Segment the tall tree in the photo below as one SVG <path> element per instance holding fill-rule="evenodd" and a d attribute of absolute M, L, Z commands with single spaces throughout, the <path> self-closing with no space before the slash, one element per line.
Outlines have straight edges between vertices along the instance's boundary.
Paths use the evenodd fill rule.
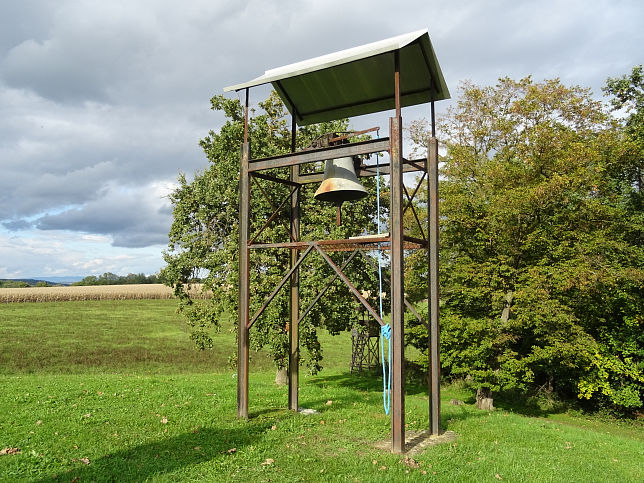
<path fill-rule="evenodd" d="M 614 109 L 625 113 L 624 123 L 625 131 L 633 145 L 633 155 L 634 159 L 630 158 L 629 169 L 623 170 L 626 177 L 625 181 L 641 195 L 644 187 L 644 169 L 642 169 L 642 161 L 644 157 L 644 75 L 642 65 L 632 67 L 631 74 L 616 78 L 609 78 L 603 91 L 611 97 L 611 103 Z"/>
<path fill-rule="evenodd" d="M 162 274 L 180 299 L 180 308 L 192 329 L 192 337 L 201 349 L 213 346 L 213 335 L 220 326 L 220 319 L 226 313 L 236 315 L 238 308 L 238 189 L 241 145 L 243 140 L 243 108 L 238 100 L 216 96 L 211 99 L 212 110 L 222 111 L 227 120 L 218 132 L 211 131 L 200 143 L 208 159 L 209 166 L 190 181 L 184 174 L 179 177 L 179 186 L 170 196 L 173 206 L 174 221 L 169 235 L 170 243 L 164 255 L 167 265 Z M 360 201 L 343 205 L 343 225 L 335 226 L 335 208 L 312 200 L 312 195 L 317 186 L 306 185 L 301 188 L 301 233 L 304 240 L 335 238 L 339 239 L 374 231 L 375 198 L 371 196 Z M 322 325 L 333 333 L 349 328 L 356 320 L 356 304 L 346 288 L 338 280 L 300 325 L 300 338 L 309 355 L 301 358 L 314 373 L 321 367 L 322 354 L 316 331 Z M 257 158 L 286 153 L 290 151 L 291 133 L 286 110 L 274 91 L 251 117 L 249 128 L 252 157 Z M 288 359 L 289 298 L 284 288 L 250 330 L 250 345 L 258 350 L 267 346 L 279 368 L 284 367 Z M 261 306 L 267 296 L 287 271 L 289 266 L 289 251 L 282 249 L 251 250 L 251 314 Z M 290 192 L 288 186 L 257 179 L 252 185 L 251 206 L 251 234 L 257 233 L 273 211 Z M 300 268 L 300 284 L 301 306 L 305 307 L 331 276 L 333 272 L 319 256 L 311 254 Z M 306 148 L 314 140 L 325 133 L 346 131 L 348 123 L 344 120 L 297 128 L 298 149 Z M 255 241 L 266 242 L 288 241 L 289 215 L 287 205 Z M 346 272 L 356 285 L 376 293 L 376 275 L 356 257 Z M 186 287 L 196 277 L 204 277 L 204 288 L 212 292 L 212 298 L 205 301 L 191 299 Z M 288 179 L 288 168 L 278 168 L 267 173 Z M 336 263 L 341 263 L 345 253 L 331 254 Z M 364 179 L 363 184 L 373 189 L 373 179 Z M 316 169 L 315 165 L 303 169 Z M 262 192 L 272 201 L 267 201 Z"/>
<path fill-rule="evenodd" d="M 606 401 L 613 406 L 629 409 L 642 407 L 644 382 L 642 362 L 643 262 L 641 211 L 629 210 L 615 189 L 617 181 L 631 166 L 619 128 L 601 103 L 592 99 L 590 90 L 562 85 L 558 79 L 537 83 L 528 77 L 518 81 L 505 78 L 492 88 L 463 84 L 458 101 L 442 121 L 440 131 L 448 151 L 443 160 L 441 191 L 441 282 L 443 303 L 441 314 L 441 347 L 446 377 L 471 377 L 479 385 L 481 397 L 497 389 L 542 390 Z M 426 142 L 426 128 L 417 122 L 410 131 L 419 145 Z M 417 333 L 413 343 L 426 347 L 424 338 Z"/>

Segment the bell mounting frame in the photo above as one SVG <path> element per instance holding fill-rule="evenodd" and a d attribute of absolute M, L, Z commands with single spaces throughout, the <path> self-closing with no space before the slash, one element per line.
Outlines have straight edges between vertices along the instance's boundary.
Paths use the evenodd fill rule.
<path fill-rule="evenodd" d="M 299 324 L 336 278 L 340 278 L 372 317 L 383 326 L 380 316 L 342 271 L 359 252 L 369 261 L 365 252 L 381 249 L 390 251 L 391 325 L 392 329 L 391 450 L 395 453 L 405 452 L 404 307 L 419 319 L 423 320 L 404 296 L 404 249 L 427 249 L 429 321 L 422 321 L 428 327 L 430 367 L 429 418 L 431 435 L 440 435 L 440 383 L 438 253 L 439 244 L 438 179 L 438 143 L 435 136 L 435 117 L 434 102 L 450 97 L 427 32 L 423 30 L 267 71 L 262 76 L 245 83 L 227 87 L 224 92 L 245 90 L 244 141 L 242 146 L 239 190 L 239 279 L 237 416 L 248 419 L 249 330 L 278 292 L 288 283 L 290 292 L 289 351 L 289 409 L 297 411 L 299 406 Z M 300 187 L 306 184 L 323 182 L 323 173 L 300 173 L 299 165 L 340 158 L 366 155 L 387 151 L 391 162 L 373 166 L 358 166 L 356 178 L 380 175 L 390 175 L 390 233 L 379 236 L 358 237 L 341 240 L 300 241 Z M 271 82 L 292 115 L 291 153 L 253 160 L 248 137 L 249 88 Z M 295 151 L 297 126 L 382 111 L 394 108 L 394 114 L 389 121 L 389 137 L 301 151 Z M 258 311 L 250 318 L 250 251 L 264 248 L 282 248 L 290 251 L 290 268 Z M 429 102 L 432 130 L 426 159 L 409 160 L 403 157 L 403 144 L 401 107 Z M 254 236 L 249 232 L 251 187 L 256 178 L 291 186 L 290 193 L 277 208 L 256 183 L 274 211 L 262 228 Z M 299 266 L 314 251 L 323 257 L 336 274 L 304 311 L 300 311 L 299 288 Z M 281 243 L 257 243 L 257 238 L 286 204 L 290 207 L 289 241 Z M 427 183 L 428 195 L 427 237 L 412 202 L 423 181 Z M 410 207 L 420 228 L 422 239 L 407 236 L 403 229 L 403 216 Z M 405 172 L 423 173 L 411 195 L 402 181 Z M 353 251 L 340 268 L 328 256 L 327 251 Z M 289 179 L 269 175 L 261 171 L 280 167 L 289 167 Z"/>

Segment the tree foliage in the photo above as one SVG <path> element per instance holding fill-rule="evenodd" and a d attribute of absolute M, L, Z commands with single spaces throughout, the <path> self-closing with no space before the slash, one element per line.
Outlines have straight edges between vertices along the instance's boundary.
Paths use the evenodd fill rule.
<path fill-rule="evenodd" d="M 482 87 L 467 83 L 461 87 L 459 99 L 441 122 L 440 132 L 447 149 L 441 172 L 441 349 L 445 377 L 470 377 L 481 387 L 493 390 L 510 389 L 531 392 L 541 389 L 576 396 L 630 411 L 643 406 L 644 396 L 644 253 L 641 190 L 642 157 L 635 140 L 625 137 L 619 124 L 612 119 L 604 105 L 592 99 L 590 90 L 562 85 L 558 79 L 537 83 L 528 77 L 520 80 L 500 79 L 496 86 Z M 411 126 L 412 137 L 419 147 L 427 143 L 427 128 L 422 122 Z M 636 97 L 620 82 L 609 84 L 625 103 Z M 425 332 L 412 327 L 411 343 L 426 348 Z M 637 121 L 631 115 L 626 126 L 637 134 Z M 629 82 L 641 85 L 641 68 Z"/>
<path fill-rule="evenodd" d="M 200 348 L 214 347 L 213 335 L 220 327 L 221 318 L 229 314 L 236 318 L 238 309 L 238 226 L 239 212 L 238 189 L 241 145 L 243 140 L 243 108 L 238 100 L 216 96 L 211 99 L 212 110 L 222 111 L 227 120 L 218 132 L 212 131 L 200 142 L 209 162 L 208 167 L 190 180 L 184 175 L 179 176 L 179 186 L 170 196 L 173 205 L 174 221 L 169 235 L 170 243 L 164 255 L 167 265 L 163 272 L 167 284 L 172 286 L 180 301 L 179 311 L 184 314 L 192 330 L 192 337 Z M 371 196 L 360 201 L 343 205 L 343 225 L 335 226 L 335 207 L 314 201 L 312 197 L 316 185 L 304 185 L 301 189 L 301 240 L 340 239 L 374 231 L 375 198 Z M 322 353 L 316 330 L 322 326 L 334 333 L 349 327 L 356 321 L 356 304 L 346 288 L 338 280 L 300 325 L 300 339 L 307 352 L 301 359 L 314 372 L 321 368 Z M 279 98 L 274 92 L 252 113 L 249 124 L 249 136 L 252 158 L 259 158 L 290 152 L 291 136 L 289 117 Z M 250 344 L 257 350 L 265 346 L 269 349 L 278 367 L 285 367 L 288 356 L 289 291 L 284 287 L 250 330 Z M 289 251 L 284 249 L 250 250 L 251 316 L 261 305 L 289 268 L 290 258 Z M 253 178 L 251 185 L 251 238 L 260 229 L 290 192 L 289 186 Z M 333 273 L 318 255 L 311 254 L 300 267 L 300 295 L 302 310 L 324 286 Z M 303 149 L 324 133 L 347 131 L 346 119 L 312 126 L 299 127 L 297 131 L 297 149 Z M 284 242 L 289 240 L 289 202 L 260 235 L 256 242 Z M 356 257 L 346 271 L 350 279 L 361 289 L 376 292 L 375 274 Z M 204 289 L 212 291 L 213 297 L 207 301 L 191 300 L 185 287 L 196 277 L 203 277 Z M 288 168 L 277 168 L 264 173 L 288 179 Z M 339 265 L 346 254 L 331 254 Z M 362 181 L 369 188 L 373 188 L 373 179 Z M 317 167 L 307 165 L 302 168 L 309 171 Z M 272 201 L 267 201 L 262 192 Z"/>
<path fill-rule="evenodd" d="M 103 274 L 98 276 L 92 275 L 85 277 L 80 281 L 72 283 L 71 285 L 78 286 L 110 285 L 142 284 L 154 284 L 162 282 L 157 274 L 147 276 L 143 273 L 136 274 L 130 273 L 125 276 L 120 276 L 110 272 L 106 272 Z"/>

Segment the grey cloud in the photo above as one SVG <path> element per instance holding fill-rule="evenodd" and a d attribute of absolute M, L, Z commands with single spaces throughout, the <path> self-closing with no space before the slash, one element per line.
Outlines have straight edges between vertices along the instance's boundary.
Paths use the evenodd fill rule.
<path fill-rule="evenodd" d="M 52 16 L 52 12 L 56 7 L 56 3 L 39 0 L 23 0 L 19 2 L 11 1 L 0 2 L 0 18 L 4 20 L 0 32 L 0 57 L 3 57 L 7 51 L 27 38 L 44 38 L 48 29 Z"/>
<path fill-rule="evenodd" d="M 209 98 L 228 85 L 248 80 L 271 68 L 427 27 L 451 91 L 455 97 L 460 80 L 470 79 L 478 84 L 494 83 L 499 76 L 521 77 L 532 73 L 537 80 L 559 76 L 564 82 L 591 86 L 597 95 L 606 77 L 626 73 L 632 65 L 642 62 L 644 2 L 599 0 L 591 7 L 584 1 L 545 0 L 539 3 L 493 0 L 484 3 L 461 0 L 439 4 L 425 0 L 411 0 L 398 9 L 385 2 L 332 0 L 321 2 L 240 0 L 235 2 L 204 0 L 177 2 L 169 0 L 111 0 L 107 2 L 26 0 L 0 3 L 0 139 L 0 223 L 7 229 L 21 227 L 21 220 L 37 219 L 40 230 L 64 230 L 111 235 L 114 246 L 135 247 L 166 242 L 172 212 L 166 201 L 152 200 L 152 184 L 176 180 L 178 171 L 191 173 L 207 165 L 197 141 L 222 123 L 222 116 L 209 110 Z M 411 108 L 403 113 L 405 122 L 428 114 L 422 109 Z M 268 87 L 251 92 L 251 102 L 256 103 L 268 93 Z M 448 102 L 437 105 L 440 114 Z"/>
<path fill-rule="evenodd" d="M 441 37 L 439 57 L 453 93 L 459 81 L 470 79 L 479 84 L 494 84 L 498 78 L 507 76 L 517 78 L 532 75 L 537 80 L 559 77 L 563 82 L 592 88 L 596 96 L 601 96 L 601 88 L 608 75 L 615 75 L 643 60 L 632 57 L 632 45 L 644 43 L 644 31 L 637 25 L 644 16 L 644 5 L 639 2 L 612 2 L 608 0 L 599 1 L 589 8 L 587 2 L 568 2 L 564 4 L 553 0 L 538 3 L 505 0 L 492 3 L 468 3 L 468 8 L 454 9 L 457 13 L 440 25 L 436 31 Z M 639 11 L 639 15 L 634 14 L 632 10 Z"/>
<path fill-rule="evenodd" d="M 2 224 L 7 230 L 12 231 L 17 231 L 30 229 L 34 224 L 22 219 L 20 220 L 11 221 L 7 222 L 3 222 Z"/>
<path fill-rule="evenodd" d="M 243 2 L 222 2 L 200 1 L 185 3 L 156 1 L 151 6 L 144 2 L 114 1 L 80 5 L 77 1 L 61 2 L 51 16 L 49 28 L 38 37 L 31 36 L 29 32 L 23 32 L 24 37 L 9 49 L 0 72 L 6 84 L 12 87 L 29 89 L 48 99 L 58 102 L 76 102 L 91 101 L 134 105 L 173 104 L 178 98 L 194 100 L 195 91 L 203 93 L 212 88 L 214 77 L 212 68 L 226 43 L 219 28 L 212 28 L 215 23 L 226 24 L 227 19 L 239 15 L 245 8 Z"/>
<path fill-rule="evenodd" d="M 204 155 L 196 142 L 207 130 L 180 116 L 162 109 L 141 112 L 130 108 L 116 108 L 108 106 L 88 106 L 83 110 L 73 107 L 59 108 L 60 119 L 47 112 L 48 103 L 32 103 L 29 110 L 11 109 L 3 119 L 0 115 L 0 164 L 2 171 L 0 178 L 0 220 L 15 217 L 31 216 L 60 207 L 83 204 L 96 198 L 100 190 L 109 183 L 128 185 L 141 185 L 158 180 L 175 180 L 179 170 L 191 172 L 205 165 Z"/>
<path fill-rule="evenodd" d="M 57 214 L 41 216 L 36 222 L 36 227 L 41 230 L 63 230 L 95 234 L 110 235 L 113 240 L 112 246 L 135 248 L 167 243 L 167 236 L 171 222 L 171 215 L 165 207 L 168 201 L 149 194 L 151 190 L 138 189 L 124 190 L 115 186 L 103 192 L 101 197 L 78 208 L 69 209 Z"/>
<path fill-rule="evenodd" d="M 109 72 L 118 72 L 118 65 L 99 65 L 84 52 L 78 48 L 84 44 L 77 44 L 76 49 L 63 48 L 56 40 L 47 40 L 40 42 L 30 39 L 11 49 L 5 61 L 3 78 L 8 85 L 15 87 L 29 88 L 43 97 L 58 101 L 107 100 L 106 77 Z"/>

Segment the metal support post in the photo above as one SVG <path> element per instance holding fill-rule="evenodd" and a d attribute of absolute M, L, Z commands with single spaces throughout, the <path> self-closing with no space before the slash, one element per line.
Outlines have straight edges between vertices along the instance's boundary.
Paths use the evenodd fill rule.
<path fill-rule="evenodd" d="M 430 140 L 428 159 L 428 206 L 429 253 L 428 251 L 429 264 L 428 291 L 430 319 L 429 349 L 430 359 L 430 395 L 429 399 L 430 429 L 432 435 L 440 435 L 440 359 L 439 342 L 440 336 L 439 313 L 439 235 L 438 184 L 439 180 L 438 167 L 438 144 L 435 134 L 434 102 L 431 106 L 432 128 L 432 136 Z"/>
<path fill-rule="evenodd" d="M 290 287 L 290 313 L 289 336 L 289 410 L 298 411 L 299 374 L 299 268 L 291 274 Z M 298 186 L 293 193 L 291 197 L 290 223 L 291 239 L 296 242 L 299 240 L 300 232 L 300 190 Z M 296 117 L 293 113 L 292 120 L 291 147 L 291 152 L 295 152 L 296 130 Z M 299 168 L 298 164 L 290 167 L 290 181 L 294 182 L 298 180 Z M 291 268 L 296 264 L 298 257 L 298 249 L 292 248 L 290 252 L 291 259 L 290 262 Z"/>
<path fill-rule="evenodd" d="M 403 453 L 405 448 L 405 381 L 404 358 L 404 310 L 403 227 L 402 215 L 403 211 L 403 171 L 402 142 L 402 122 L 400 109 L 399 54 L 395 52 L 395 95 L 396 117 L 390 119 L 390 151 L 391 163 L 390 186 L 390 219 L 391 253 L 391 296 L 392 358 L 391 362 L 392 382 L 391 392 L 392 432 L 392 453 Z"/>
<path fill-rule="evenodd" d="M 249 331 L 248 327 L 249 317 L 249 250 L 248 246 L 250 210 L 250 179 L 248 170 L 250 154 L 250 142 L 245 142 L 242 147 L 241 164 L 239 186 L 239 301 L 238 308 L 239 312 L 238 331 L 238 358 L 237 362 L 238 368 L 237 416 L 244 419 L 248 419 L 248 385 L 249 363 Z"/>

